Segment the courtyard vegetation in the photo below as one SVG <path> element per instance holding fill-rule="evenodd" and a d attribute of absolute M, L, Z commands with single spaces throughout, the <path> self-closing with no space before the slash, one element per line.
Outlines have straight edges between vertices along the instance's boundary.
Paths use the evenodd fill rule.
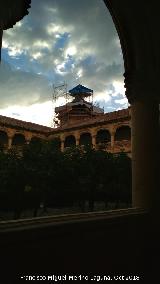
<path fill-rule="evenodd" d="M 24 146 L 21 153 L 15 149 L 5 152 L 1 148 L 0 155 L 0 212 L 11 212 L 14 219 L 20 218 L 25 210 L 30 210 L 34 217 L 38 216 L 39 209 L 43 206 L 43 211 L 47 213 L 48 208 L 63 208 L 67 207 L 71 208 L 76 206 L 80 212 L 91 211 L 95 211 L 95 203 L 99 202 L 104 204 L 104 209 L 109 209 L 108 204 L 113 203 L 117 209 L 122 202 L 128 208 L 131 204 L 131 159 L 124 153 L 116 155 L 107 152 L 102 149 L 96 151 L 90 146 L 68 148 L 63 152 L 60 151 L 58 141 L 53 141 L 34 141 L 29 144 Z"/>

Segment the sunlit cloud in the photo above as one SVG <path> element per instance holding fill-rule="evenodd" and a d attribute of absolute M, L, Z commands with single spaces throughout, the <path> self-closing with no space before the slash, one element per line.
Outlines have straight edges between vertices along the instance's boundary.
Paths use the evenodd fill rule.
<path fill-rule="evenodd" d="M 83 69 L 79 69 L 77 73 L 77 78 L 81 78 L 83 75 Z M 73 67 L 74 67 L 74 66 L 73 65 Z"/>
<path fill-rule="evenodd" d="M 105 103 L 110 101 L 111 99 L 111 97 L 107 92 L 103 91 L 105 92 L 100 92 L 95 94 L 94 96 L 94 100 L 98 101 L 102 101 L 102 99 Z"/>
<path fill-rule="evenodd" d="M 117 100 L 119 99 L 115 100 L 115 103 L 123 105 L 128 103 L 128 102 L 127 98 L 123 98 L 121 99 Z"/>
<path fill-rule="evenodd" d="M 42 53 L 41 52 L 37 52 L 32 54 L 33 59 L 37 60 L 38 59 L 42 57 Z"/>
<path fill-rule="evenodd" d="M 60 26 L 53 23 L 52 23 L 46 28 L 49 35 L 52 35 L 56 33 L 61 30 Z"/>
<path fill-rule="evenodd" d="M 0 97 L 1 109 L 14 108 L 16 105 L 16 111 L 11 112 L 20 114 L 19 118 L 25 117 L 26 120 L 41 121 L 30 111 L 42 111 L 40 106 L 46 103 L 45 108 L 48 106 L 47 102 L 51 99 L 52 93 L 52 84 L 56 85 L 60 82 L 67 82 L 67 86 L 68 90 L 80 83 L 94 90 L 94 100 L 99 101 L 102 107 L 104 105 L 106 111 L 126 107 L 125 91 L 123 80 L 123 75 L 124 71 L 122 54 L 119 39 L 117 34 L 111 17 L 103 1 L 97 0 L 89 0 L 76 1 L 74 0 L 63 0 L 59 1 L 53 0 L 32 0 L 32 6 L 28 16 L 14 26 L 14 28 L 4 31 L 2 55 L 2 63 L 0 67 Z M 63 99 L 59 99 L 56 103 L 62 104 L 65 103 Z M 42 120 L 46 121 L 43 114 Z M 24 111 L 19 111 L 21 107 Z M 24 117 L 23 112 L 26 113 Z"/>
<path fill-rule="evenodd" d="M 33 47 L 35 47 L 39 49 L 47 48 L 50 49 L 50 46 L 48 42 L 46 41 L 42 41 L 38 40 L 33 43 Z"/>
<path fill-rule="evenodd" d="M 65 64 L 66 62 L 65 61 L 63 62 L 62 63 L 57 65 L 56 68 L 57 73 L 63 75 L 66 73 L 65 70 Z"/>
<path fill-rule="evenodd" d="M 67 59 L 68 56 L 72 56 L 76 54 L 77 52 L 77 50 L 75 46 L 71 46 L 67 48 L 65 52 L 65 56 Z"/>
<path fill-rule="evenodd" d="M 118 81 L 113 81 L 113 85 L 115 89 L 115 93 L 113 93 L 113 96 L 116 96 L 118 92 L 119 93 L 123 95 L 125 95 L 125 93 L 124 82 Z"/>
<path fill-rule="evenodd" d="M 35 123 L 47 126 L 52 126 L 53 117 L 54 113 L 54 106 L 51 100 L 46 102 L 41 104 L 34 104 L 27 107 L 16 105 L 14 105 L 4 109 L 0 109 L 0 114 L 6 116 L 7 116 L 25 121 L 30 121 L 30 122 L 34 121 Z M 43 112 L 43 116 L 42 114 Z"/>

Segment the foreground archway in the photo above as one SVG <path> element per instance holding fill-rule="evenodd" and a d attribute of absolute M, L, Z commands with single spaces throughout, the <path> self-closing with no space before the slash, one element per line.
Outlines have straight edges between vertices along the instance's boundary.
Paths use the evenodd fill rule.
<path fill-rule="evenodd" d="M 157 0 L 152 1 L 136 0 L 132 1 L 124 0 L 104 0 L 104 1 L 110 12 L 116 27 L 120 40 L 123 54 L 125 71 L 124 75 L 125 79 L 126 95 L 131 105 L 132 131 L 132 190 L 133 206 L 153 209 L 159 211 L 160 193 L 157 186 L 159 183 L 159 155 L 157 155 L 157 149 L 159 149 L 159 105 L 160 101 L 159 86 L 157 83 L 159 80 L 159 68 L 160 64 L 159 47 L 160 43 L 159 24 L 159 1 Z"/>

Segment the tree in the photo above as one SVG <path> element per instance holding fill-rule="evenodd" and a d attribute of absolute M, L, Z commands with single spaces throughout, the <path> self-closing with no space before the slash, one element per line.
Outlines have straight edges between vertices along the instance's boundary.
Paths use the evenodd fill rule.
<path fill-rule="evenodd" d="M 3 194 L 5 197 L 6 204 L 5 202 L 4 209 L 7 210 L 13 210 L 14 212 L 14 218 L 20 218 L 21 213 L 23 209 L 24 197 L 24 191 L 25 183 L 24 172 L 23 163 L 21 157 L 13 150 L 14 151 L 10 151 L 6 154 L 1 152 L 0 163 L 0 170 L 1 182 Z"/>
<path fill-rule="evenodd" d="M 19 218 L 23 210 L 28 209 L 33 209 L 33 216 L 36 217 L 41 203 L 43 203 L 44 211 L 47 211 L 47 207 L 68 206 L 79 205 L 83 212 L 85 208 L 85 202 L 88 201 L 89 207 L 89 211 L 93 211 L 96 200 L 105 202 L 106 206 L 109 201 L 117 204 L 121 201 L 127 204 L 131 203 L 131 160 L 124 154 L 115 155 L 106 152 L 101 149 L 96 151 L 90 146 L 73 147 L 66 150 L 62 153 L 59 147 L 59 141 L 49 141 L 33 140 L 30 144 L 25 146 L 21 155 L 12 150 L 7 153 L 0 151 L 0 179 L 1 187 L 0 194 L 4 204 L 0 203 L 6 210 L 14 210 L 14 218 Z"/>

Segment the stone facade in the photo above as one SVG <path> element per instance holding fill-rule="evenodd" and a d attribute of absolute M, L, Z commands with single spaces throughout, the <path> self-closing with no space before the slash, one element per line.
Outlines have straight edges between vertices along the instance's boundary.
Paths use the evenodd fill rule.
<path fill-rule="evenodd" d="M 65 148 L 75 145 L 79 145 L 92 144 L 95 149 L 102 148 L 109 152 L 114 153 L 118 153 L 122 151 L 126 152 L 131 157 L 131 113 L 130 108 L 127 109 L 125 109 L 104 114 L 102 116 L 67 125 L 54 128 L 47 127 L 40 125 L 3 116 L 0 116 L 0 143 L 4 148 L 5 150 L 10 149 L 13 147 L 20 147 L 24 145 L 29 143 L 33 139 L 39 139 L 50 140 L 59 139 L 61 149 L 63 152 Z"/>

